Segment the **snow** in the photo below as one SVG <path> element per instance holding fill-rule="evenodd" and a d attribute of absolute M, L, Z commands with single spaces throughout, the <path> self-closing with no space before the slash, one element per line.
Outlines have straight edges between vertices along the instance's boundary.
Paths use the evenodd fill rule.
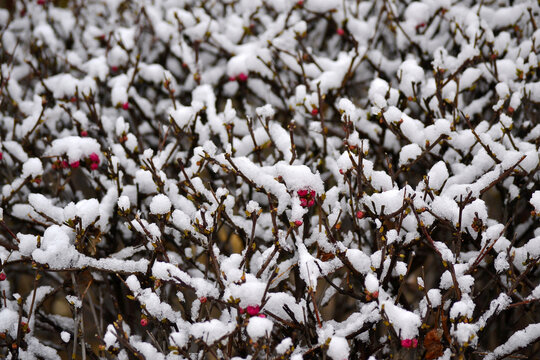
<path fill-rule="evenodd" d="M 71 243 L 69 236 L 66 233 L 60 226 L 52 225 L 46 229 L 41 240 L 41 247 L 32 251 L 32 258 L 37 262 L 43 264 L 47 264 L 54 269 L 63 269 L 68 268 L 73 265 L 78 258 L 79 254 Z"/>
<path fill-rule="evenodd" d="M 37 158 L 30 158 L 23 164 L 22 171 L 22 176 L 23 178 L 40 176 L 43 172 L 43 168 L 41 160 Z"/>
<path fill-rule="evenodd" d="M 279 354 L 283 354 L 289 349 L 290 349 L 293 344 L 292 339 L 289 337 L 288 337 L 284 339 L 275 347 L 277 353 Z"/>
<path fill-rule="evenodd" d="M 408 144 L 410 145 L 406 145 L 401 149 L 399 157 L 399 161 L 398 165 L 401 166 L 406 164 L 406 163 L 414 161 L 422 152 L 422 149 L 416 144 Z"/>
<path fill-rule="evenodd" d="M 124 211 L 128 210 L 130 207 L 130 200 L 128 196 L 124 195 L 119 197 L 117 202 L 118 208 Z"/>
<path fill-rule="evenodd" d="M 256 340 L 262 337 L 265 337 L 270 335 L 272 331 L 273 326 L 273 322 L 267 318 L 257 317 L 251 317 L 248 324 L 246 330 L 250 338 Z"/>
<path fill-rule="evenodd" d="M 347 340 L 343 337 L 333 336 L 328 346 L 327 354 L 331 359 L 336 360 L 343 360 L 349 358 L 350 348 Z"/>
<path fill-rule="evenodd" d="M 367 274 L 371 268 L 371 258 L 359 249 L 348 249 L 346 253 L 347 258 L 354 268 L 357 271 L 363 274 Z"/>
<path fill-rule="evenodd" d="M 196 113 L 192 107 L 183 106 L 179 105 L 176 109 L 172 109 L 169 111 L 169 115 L 180 128 L 184 128 L 186 126 L 190 123 L 190 121 L 194 119 Z"/>
<path fill-rule="evenodd" d="M 62 331 L 60 335 L 62 339 L 63 342 L 65 343 L 69 343 L 69 342 L 71 338 L 71 334 L 65 331 Z"/>
<path fill-rule="evenodd" d="M 172 205 L 170 200 L 169 197 L 163 194 L 158 194 L 152 198 L 152 200 L 150 204 L 150 210 L 152 214 L 159 215 L 163 215 L 169 213 Z"/>
<path fill-rule="evenodd" d="M 538 140 L 540 129 L 531 110 L 540 100 L 537 46 L 540 34 L 530 23 L 539 9 L 524 2 L 469 4 L 463 1 L 361 2 L 334 0 L 219 1 L 205 7 L 193 1 L 130 2 L 126 8 L 118 0 L 58 8 L 52 3 L 0 11 L 1 41 L 9 56 L 0 67 L 4 97 L 0 125 L 1 221 L 6 231 L 0 242 L 1 284 L 0 331 L 17 337 L 19 301 L 25 321 L 35 294 L 37 313 L 42 300 L 68 279 L 63 272 L 89 271 L 94 280 L 85 296 L 77 291 L 63 294 L 72 307 L 86 311 L 95 286 L 115 278 L 138 310 L 126 317 L 123 302 L 118 303 L 127 342 L 144 357 L 169 360 L 197 356 L 225 357 L 231 334 L 250 345 L 268 346 L 269 356 L 299 359 L 305 354 L 346 360 L 351 350 L 348 340 L 361 341 L 370 352 L 374 338 L 386 357 L 400 357 L 399 339 L 423 344 L 426 331 L 418 331 L 429 312 L 440 312 L 453 321 L 449 334 L 458 345 L 489 352 L 488 358 L 502 358 L 538 340 L 540 331 L 531 320 L 507 326 L 499 338 L 509 341 L 486 344 L 485 335 L 511 305 L 540 298 L 540 286 L 508 296 L 504 290 L 478 295 L 490 277 L 509 289 L 521 273 L 535 286 L 537 272 L 525 270 L 540 254 L 540 208 Z M 46 314 L 59 331 L 50 343 L 39 340 L 44 325 L 32 314 L 19 357 L 59 359 L 55 349 L 65 347 L 77 332 L 75 317 Z M 151 320 L 149 331 L 158 324 L 172 347 L 181 347 L 182 355 L 149 339 L 140 320 L 142 314 Z M 39 268 L 40 281 L 34 292 L 14 293 L 23 273 L 31 272 Z M 113 324 L 105 324 L 104 346 L 123 348 Z M 297 335 L 303 326 L 313 326 L 318 339 L 309 345 Z M 397 334 L 372 335 L 386 320 Z M 343 306 L 343 321 L 336 321 L 329 308 Z M 115 292 L 103 291 L 105 304 L 114 300 Z M 126 349 L 117 351 L 119 360 L 129 358 Z M 405 278 L 410 258 L 414 261 L 409 278 Z M 450 348 L 439 359 L 451 359 Z M 423 264 L 426 274 L 415 271 Z M 310 293 L 315 297 L 319 320 Z"/>
<path fill-rule="evenodd" d="M 180 313 L 174 311 L 169 304 L 161 302 L 157 294 L 150 289 L 143 289 L 135 276 L 131 275 L 126 279 L 126 283 L 131 291 L 132 291 L 135 297 L 144 307 L 147 312 L 159 320 L 163 320 L 166 319 L 172 322 L 176 322 L 180 317 L 181 319 Z"/>
<path fill-rule="evenodd" d="M 83 228 L 87 227 L 91 224 L 96 221 L 96 220 L 99 215 L 99 202 L 95 199 L 84 199 L 75 204 L 75 213 L 74 215 L 80 218 Z M 73 216 L 68 215 L 67 218 L 72 218 Z M 66 206 L 65 213 L 69 212 L 68 211 Z"/>
<path fill-rule="evenodd" d="M 522 330 L 516 332 L 503 344 L 499 346 L 486 356 L 484 359 L 489 360 L 493 360 L 512 353 L 520 348 L 524 347 L 530 344 L 535 342 L 540 336 L 540 324 L 531 324 L 526 327 Z"/>
<path fill-rule="evenodd" d="M 374 274 L 370 273 L 366 275 L 365 280 L 365 287 L 368 292 L 373 293 L 379 290 L 379 282 Z"/>
<path fill-rule="evenodd" d="M 17 331 L 17 325 L 19 316 L 17 312 L 8 308 L 3 307 L 0 311 L 0 332 L 5 333 L 3 332 L 8 332 L 12 337 L 16 337 Z"/>
<path fill-rule="evenodd" d="M 536 212 L 540 213 L 540 190 L 536 190 L 532 195 L 530 201 L 529 201 L 534 208 Z"/>
<path fill-rule="evenodd" d="M 439 161 L 430 170 L 427 175 L 429 179 L 429 186 L 433 189 L 441 189 L 445 181 L 448 179 L 449 175 L 446 165 L 443 161 Z"/>
<path fill-rule="evenodd" d="M 218 340 L 232 332 L 236 328 L 236 323 L 231 322 L 227 323 L 221 322 L 220 320 L 214 319 L 209 321 L 201 322 L 193 324 L 190 328 L 190 335 L 196 338 L 203 340 L 207 344 L 213 344 Z"/>
<path fill-rule="evenodd" d="M 390 323 L 398 334 L 401 339 L 412 339 L 418 336 L 419 327 L 421 326 L 422 322 L 419 316 L 412 312 L 406 310 L 398 306 L 393 304 L 393 302 L 386 301 L 381 303 L 381 308 L 386 314 Z"/>
<path fill-rule="evenodd" d="M 424 78 L 424 71 L 417 63 L 414 59 L 410 59 L 404 61 L 400 66 L 398 71 L 398 75 L 401 79 L 400 84 L 400 90 L 407 96 L 414 97 L 414 92 L 413 88 L 415 83 L 420 83 Z"/>
<path fill-rule="evenodd" d="M 60 157 L 66 155 L 70 163 L 88 157 L 93 153 L 100 154 L 100 145 L 95 139 L 86 137 L 72 136 L 55 139 L 45 152 L 45 155 L 50 156 L 55 156 Z"/>

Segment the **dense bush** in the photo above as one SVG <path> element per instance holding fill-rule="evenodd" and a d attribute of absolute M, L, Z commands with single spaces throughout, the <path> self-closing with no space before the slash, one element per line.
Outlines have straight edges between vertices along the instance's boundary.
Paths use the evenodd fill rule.
<path fill-rule="evenodd" d="M 282 359 L 464 359 L 537 358 L 540 353 L 540 228 L 539 152 L 540 136 L 539 4 L 535 1 L 477 1 L 217 0 L 74 0 L 55 5 L 51 0 L 11 1 L 1 10 L 0 165 L 0 357 L 27 359 L 87 358 L 92 359 Z"/>

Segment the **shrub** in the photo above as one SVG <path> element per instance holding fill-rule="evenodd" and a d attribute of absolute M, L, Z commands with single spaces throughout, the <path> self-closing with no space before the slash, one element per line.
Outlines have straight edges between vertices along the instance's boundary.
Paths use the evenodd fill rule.
<path fill-rule="evenodd" d="M 277 0 L 207 1 L 194 0 L 27 2 L 9 1 L 1 12 L 0 178 L 2 183 L 0 213 L 0 355 L 9 359 L 56 359 L 63 357 L 102 359 L 266 358 L 397 359 L 499 359 L 512 354 L 518 358 L 538 357 L 540 330 L 540 228 L 539 152 L 540 134 L 539 5 L 534 1 L 404 1 Z"/>

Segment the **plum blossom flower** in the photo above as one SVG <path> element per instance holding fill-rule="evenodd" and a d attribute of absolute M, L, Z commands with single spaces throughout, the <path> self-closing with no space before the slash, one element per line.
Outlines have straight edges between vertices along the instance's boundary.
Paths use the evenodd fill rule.
<path fill-rule="evenodd" d="M 246 311 L 250 316 L 255 316 L 259 314 L 260 310 L 260 309 L 259 305 L 251 306 L 247 306 Z"/>

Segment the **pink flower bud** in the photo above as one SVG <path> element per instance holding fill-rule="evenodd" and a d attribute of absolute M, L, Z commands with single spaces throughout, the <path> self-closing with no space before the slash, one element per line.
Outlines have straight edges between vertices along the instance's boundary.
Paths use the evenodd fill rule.
<path fill-rule="evenodd" d="M 118 66 L 112 66 L 111 68 L 112 72 L 117 72 L 118 70 Z"/>
<path fill-rule="evenodd" d="M 306 196 L 308 194 L 308 190 L 304 189 L 300 190 L 298 190 L 297 193 L 300 197 Z"/>
<path fill-rule="evenodd" d="M 4 153 L 0 152 L 0 160 L 4 159 L 3 158 L 3 154 Z"/>
<path fill-rule="evenodd" d="M 127 110 L 129 109 L 129 104 L 130 103 L 126 102 L 122 104 L 122 109 Z"/>
<path fill-rule="evenodd" d="M 316 196 L 316 192 L 313 190 L 311 190 L 310 193 L 310 195 L 312 198 Z"/>
<path fill-rule="evenodd" d="M 88 136 L 88 132 L 86 130 L 82 130 L 80 133 L 80 134 L 82 137 L 86 137 Z"/>
<path fill-rule="evenodd" d="M 239 308 L 239 312 L 240 314 L 244 314 L 245 310 L 244 308 L 240 307 Z"/>
<path fill-rule="evenodd" d="M 94 163 L 100 164 L 98 163 L 100 163 L 100 159 L 98 154 L 94 153 L 90 154 L 89 159 Z"/>
<path fill-rule="evenodd" d="M 307 207 L 308 205 L 308 200 L 305 198 L 301 198 L 300 201 L 300 205 L 303 207 Z"/>
<path fill-rule="evenodd" d="M 240 73 L 237 77 L 238 81 L 243 82 L 247 81 L 248 77 L 248 75 L 242 72 L 243 73 Z"/>
<path fill-rule="evenodd" d="M 297 220 L 293 223 L 297 226 L 300 226 L 304 223 L 300 220 Z"/>
<path fill-rule="evenodd" d="M 358 219 L 362 219 L 365 215 L 366 214 L 362 211 L 358 211 L 356 212 L 356 216 Z"/>
<path fill-rule="evenodd" d="M 338 28 L 337 31 L 336 31 L 339 36 L 343 36 L 345 33 L 344 29 L 342 28 Z"/>
<path fill-rule="evenodd" d="M 64 168 L 64 169 L 69 167 L 69 165 L 67 161 L 63 160 L 61 163 L 62 168 Z"/>
<path fill-rule="evenodd" d="M 97 170 L 99 166 L 99 164 L 97 163 L 92 163 L 90 166 L 91 169 L 93 170 Z"/>
<path fill-rule="evenodd" d="M 315 116 L 315 114 L 316 116 L 319 112 L 317 108 L 313 108 L 311 112 L 311 114 Z"/>
<path fill-rule="evenodd" d="M 266 315 L 264 314 L 259 314 L 258 316 L 261 318 L 266 318 Z"/>
<path fill-rule="evenodd" d="M 412 345 L 412 340 L 410 339 L 402 339 L 401 342 L 401 346 L 406 348 L 410 348 Z"/>
<path fill-rule="evenodd" d="M 75 161 L 73 162 L 69 165 L 73 168 L 78 168 L 80 166 L 80 162 L 79 161 Z"/>
<path fill-rule="evenodd" d="M 309 207 L 310 207 L 314 206 L 315 202 L 314 199 L 310 199 L 307 205 Z"/>
<path fill-rule="evenodd" d="M 142 318 L 140 321 L 140 323 L 143 327 L 148 325 L 148 320 L 146 318 Z"/>
<path fill-rule="evenodd" d="M 6 280 L 7 276 L 6 274 L 2 272 L 1 274 L 0 272 L 0 281 L 2 281 Z"/>
<path fill-rule="evenodd" d="M 230 76 L 228 80 L 231 82 L 232 82 L 236 81 L 236 77 L 234 76 Z"/>
<path fill-rule="evenodd" d="M 252 305 L 248 306 L 247 306 L 246 310 L 247 312 L 250 316 L 254 316 L 258 314 L 259 314 L 260 309 L 259 305 L 251 306 Z"/>

